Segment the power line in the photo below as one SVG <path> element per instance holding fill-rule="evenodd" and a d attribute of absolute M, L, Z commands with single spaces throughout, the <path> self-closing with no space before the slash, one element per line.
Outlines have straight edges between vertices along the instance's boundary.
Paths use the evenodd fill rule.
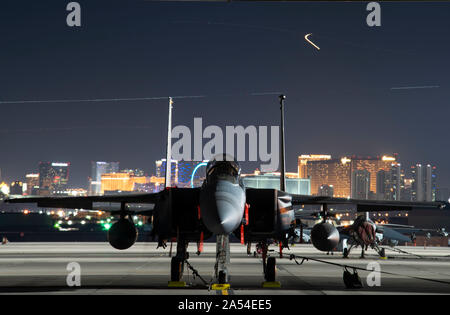
<path fill-rule="evenodd" d="M 112 98 L 90 99 L 74 99 L 52 100 L 27 100 L 5 101 L 0 101 L 0 104 L 18 104 L 41 103 L 62 103 L 85 102 L 106 102 L 129 101 L 137 101 L 154 100 L 158 100 L 167 99 L 170 97 L 168 96 L 164 97 L 153 97 L 131 98 Z M 199 98 L 205 98 L 205 95 L 197 95 L 195 96 L 177 96 L 171 97 L 174 99 Z"/>
<path fill-rule="evenodd" d="M 253 96 L 276 95 L 280 94 L 282 92 L 251 92 L 253 93 L 237 94 L 231 94 L 209 95 L 195 95 L 173 96 L 144 97 L 138 98 L 107 98 L 85 99 L 72 99 L 50 100 L 20 100 L 0 101 L 0 104 L 28 104 L 51 103 L 69 103 L 92 102 L 115 102 L 122 101 L 126 102 L 131 101 L 136 101 L 159 100 L 166 100 L 170 97 L 173 99 L 188 99 L 213 97 L 236 96 L 240 96 L 244 95 Z"/>

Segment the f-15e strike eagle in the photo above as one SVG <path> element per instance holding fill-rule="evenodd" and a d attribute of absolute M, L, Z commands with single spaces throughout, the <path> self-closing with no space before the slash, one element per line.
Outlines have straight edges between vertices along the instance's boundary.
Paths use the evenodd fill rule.
<path fill-rule="evenodd" d="M 94 203 L 120 203 L 120 210 L 110 212 L 119 218 L 108 231 L 108 241 L 114 248 L 122 250 L 131 247 L 137 239 L 137 231 L 131 217 L 136 214 L 150 216 L 153 220 L 153 232 L 160 246 L 164 246 L 168 240 L 176 239 L 177 245 L 176 255 L 171 259 L 171 281 L 181 281 L 185 264 L 188 257 L 188 244 L 192 242 L 198 243 L 213 236 L 217 237 L 217 250 L 215 270 L 215 278 L 218 283 L 227 283 L 230 277 L 227 270 L 228 240 L 232 233 L 244 243 L 257 243 L 262 250 L 263 270 L 266 281 L 275 281 L 276 258 L 268 255 L 268 244 L 273 241 L 287 246 L 288 238 L 295 226 L 294 205 L 317 205 L 321 207 L 323 218 L 329 215 L 328 206 L 340 204 L 355 205 L 357 212 L 427 209 L 436 209 L 450 206 L 445 202 L 411 202 L 362 200 L 291 194 L 285 192 L 284 139 L 284 96 L 280 96 L 281 114 L 281 166 L 280 189 L 265 189 L 245 188 L 241 180 L 241 170 L 239 165 L 233 158 L 226 155 L 219 155 L 209 162 L 206 169 L 206 178 L 200 188 L 184 188 L 170 187 L 170 170 L 171 122 L 172 100 L 169 98 L 169 119 L 166 176 L 166 188 L 158 193 L 77 197 L 43 197 L 6 199 L 7 203 L 36 203 L 38 207 L 95 210 Z M 312 244 L 321 251 L 331 251 L 339 244 L 339 233 L 333 225 L 324 220 L 313 227 L 311 231 Z M 130 210 L 133 204 L 154 204 L 153 209 L 137 211 Z"/>

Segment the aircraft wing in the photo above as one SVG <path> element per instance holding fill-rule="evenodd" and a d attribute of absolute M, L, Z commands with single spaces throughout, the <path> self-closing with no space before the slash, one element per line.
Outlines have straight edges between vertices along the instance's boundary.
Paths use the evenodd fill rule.
<path fill-rule="evenodd" d="M 400 233 L 394 229 L 386 227 L 383 227 L 383 239 L 400 241 L 403 242 L 411 242 L 411 238 L 404 235 Z"/>
<path fill-rule="evenodd" d="M 143 194 L 132 194 L 97 196 L 75 197 L 34 197 L 28 198 L 28 197 L 9 199 L 7 199 L 3 202 L 10 203 L 36 203 L 38 207 L 75 209 L 94 210 L 98 210 L 98 206 L 94 206 L 95 203 L 102 203 L 147 204 L 155 204 L 159 197 L 159 193 L 147 193 Z"/>
<path fill-rule="evenodd" d="M 343 198 L 337 198 L 322 196 L 292 195 L 292 205 L 315 205 L 313 204 L 321 205 L 325 204 L 330 205 L 354 205 L 358 212 L 385 211 L 408 211 L 413 210 L 446 209 L 450 209 L 450 204 L 447 202 L 436 201 L 438 202 L 418 202 L 396 201 L 367 200 Z"/>

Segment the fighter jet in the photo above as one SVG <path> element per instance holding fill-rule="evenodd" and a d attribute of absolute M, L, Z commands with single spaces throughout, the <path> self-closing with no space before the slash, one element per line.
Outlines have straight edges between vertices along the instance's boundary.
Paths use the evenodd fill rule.
<path fill-rule="evenodd" d="M 442 208 L 449 205 L 444 202 L 405 202 L 361 200 L 290 194 L 284 191 L 284 143 L 282 139 L 280 189 L 265 189 L 245 188 L 242 183 L 240 166 L 233 158 L 224 154 L 218 155 L 207 164 L 206 178 L 200 188 L 180 188 L 167 185 L 164 190 L 156 193 L 75 197 L 43 197 L 7 199 L 7 203 L 36 203 L 38 207 L 95 210 L 99 210 L 96 203 L 113 203 L 120 205 L 120 210 L 108 211 L 119 219 L 108 230 L 108 240 L 111 246 L 119 250 L 124 250 L 132 246 L 137 238 L 137 230 L 132 220 L 132 215 L 144 215 L 152 217 L 153 227 L 152 233 L 160 246 L 165 246 L 169 240 L 176 239 L 177 245 L 176 254 L 171 261 L 170 281 L 181 281 L 185 264 L 189 258 L 188 249 L 189 243 L 200 244 L 205 240 L 213 236 L 217 238 L 217 247 L 215 270 L 215 278 L 218 283 L 228 283 L 229 273 L 227 268 L 229 251 L 228 247 L 229 237 L 232 233 L 243 243 L 256 242 L 261 249 L 265 281 L 275 282 L 276 258 L 268 255 L 268 243 L 274 240 L 281 244 L 287 244 L 287 236 L 295 221 L 293 205 L 320 205 L 326 217 L 329 205 L 340 204 L 355 205 L 358 212 Z M 313 245 L 320 250 L 331 251 L 339 244 L 339 232 L 333 225 L 324 221 L 313 227 L 311 234 Z M 169 122 L 166 172 L 170 172 L 171 99 L 169 105 Z M 133 205 L 155 205 L 140 209 L 133 209 Z M 285 98 L 280 96 L 281 103 Z M 166 173 L 166 184 L 169 177 Z"/>
<path fill-rule="evenodd" d="M 328 254 L 332 254 L 336 251 L 341 251 L 344 258 L 348 258 L 350 251 L 354 248 L 361 247 L 361 258 L 365 258 L 365 252 L 369 247 L 376 251 L 381 257 L 385 258 L 385 249 L 381 246 L 383 242 L 387 242 L 392 248 L 399 242 L 412 242 L 411 238 L 404 235 L 396 230 L 400 229 L 404 232 L 424 231 L 424 229 L 417 229 L 412 226 L 395 224 L 377 224 L 369 218 L 368 213 L 357 216 L 353 223 L 349 225 L 339 225 L 339 221 L 337 213 L 331 213 L 326 214 L 317 212 L 307 216 L 297 215 L 296 225 L 302 225 L 302 228 L 296 228 L 295 234 L 291 234 L 290 242 L 309 242 L 310 239 L 316 248 Z M 323 247 L 321 240 L 322 236 L 321 234 L 323 229 L 327 230 L 335 239 L 339 239 L 338 244 L 331 252 L 327 246 Z M 312 229 L 305 226 L 302 220 L 316 220 L 320 217 L 323 222 L 316 224 Z M 327 224 L 331 224 L 335 227 L 339 235 L 330 232 L 332 228 Z M 321 223 L 326 223 L 327 225 L 320 228 Z M 303 238 L 298 237 L 300 233 L 303 233 Z"/>

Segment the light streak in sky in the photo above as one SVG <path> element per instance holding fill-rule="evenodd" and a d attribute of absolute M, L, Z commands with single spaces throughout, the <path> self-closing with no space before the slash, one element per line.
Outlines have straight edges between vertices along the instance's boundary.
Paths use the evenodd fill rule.
<path fill-rule="evenodd" d="M 308 37 L 313 34 L 311 33 L 307 34 L 306 33 L 305 37 L 304 37 L 307 42 L 308 42 L 318 50 L 319 50 L 321 49 L 310 40 L 309 39 Z"/>
<path fill-rule="evenodd" d="M 438 88 L 441 86 L 406 86 L 404 87 L 393 87 L 389 89 L 392 90 L 403 90 L 420 89 L 425 89 Z"/>

